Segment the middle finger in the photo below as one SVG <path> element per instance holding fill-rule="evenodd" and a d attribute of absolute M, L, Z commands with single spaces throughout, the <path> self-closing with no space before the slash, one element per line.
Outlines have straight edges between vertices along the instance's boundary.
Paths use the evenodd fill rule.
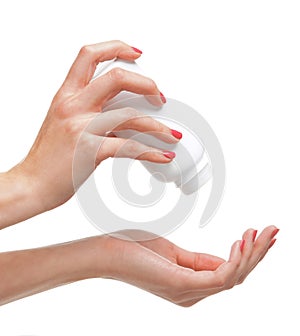
<path fill-rule="evenodd" d="M 80 100 L 84 105 L 84 109 L 100 110 L 104 103 L 112 98 L 122 91 L 127 91 L 142 95 L 151 96 L 151 102 L 157 106 L 161 106 L 165 101 L 162 97 L 160 92 L 157 86 L 153 80 L 149 78 L 136 73 L 125 70 L 121 68 L 115 68 L 96 79 L 83 89 Z"/>

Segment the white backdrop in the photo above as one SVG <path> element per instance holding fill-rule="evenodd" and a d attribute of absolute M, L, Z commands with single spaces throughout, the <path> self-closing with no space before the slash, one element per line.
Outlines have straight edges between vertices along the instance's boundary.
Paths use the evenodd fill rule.
<path fill-rule="evenodd" d="M 197 109 L 213 127 L 223 147 L 227 170 L 226 192 L 221 207 L 211 223 L 203 229 L 198 229 L 199 210 L 195 212 L 183 226 L 167 238 L 188 249 L 217 254 L 226 258 L 232 243 L 249 227 L 260 229 L 273 223 L 281 229 L 277 242 L 265 259 L 241 286 L 207 299 L 191 308 L 181 308 L 128 285 L 108 280 L 90 280 L 55 289 L 0 307 L 0 336 L 32 335 L 40 336 L 85 335 L 208 335 L 244 335 L 299 334 L 298 314 L 292 307 L 298 306 L 299 298 L 298 256 L 300 167 L 299 152 L 300 136 L 299 127 L 300 50 L 299 45 L 300 23 L 299 1 L 268 1 L 264 0 L 242 1 L 120 1 L 18 1 L 1 2 L 0 9 L 1 47 L 0 152 L 0 171 L 5 171 L 22 159 L 28 151 L 43 120 L 53 96 L 60 85 L 80 47 L 85 44 L 119 38 L 144 51 L 140 64 L 155 79 L 165 96 L 178 99 Z M 42 246 L 98 234 L 79 210 L 76 200 L 72 199 L 66 205 L 0 232 L 0 251 Z"/>

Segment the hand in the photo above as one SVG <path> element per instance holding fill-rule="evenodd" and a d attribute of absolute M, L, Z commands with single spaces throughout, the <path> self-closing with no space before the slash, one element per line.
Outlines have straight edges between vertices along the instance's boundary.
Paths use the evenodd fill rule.
<path fill-rule="evenodd" d="M 46 290 L 65 284 L 89 278 L 112 278 L 129 283 L 170 301 L 184 307 L 188 307 L 209 296 L 230 288 L 243 282 L 247 276 L 264 257 L 275 241 L 275 236 L 278 231 L 273 225 L 264 229 L 255 241 L 256 230 L 248 229 L 243 236 L 243 240 L 233 243 L 228 262 L 218 257 L 201 253 L 190 252 L 179 247 L 164 238 L 158 237 L 147 233 L 149 240 L 141 242 L 129 241 L 139 235 L 145 237 L 145 231 L 122 232 L 116 233 L 124 239 L 121 239 L 107 235 L 97 236 L 62 244 L 29 250 L 25 250 L 0 253 L 0 269 L 5 269 L 0 278 L 0 305 Z"/>
<path fill-rule="evenodd" d="M 117 95 L 120 91 L 125 90 L 152 97 L 151 102 L 156 105 L 161 105 L 166 101 L 153 80 L 131 72 L 116 68 L 91 82 L 97 63 L 117 57 L 127 60 L 135 60 L 142 54 L 119 40 L 82 47 L 62 86 L 54 98 L 42 127 L 26 159 L 5 175 L 0 175 L 0 181 L 2 192 L 6 189 L 10 191 L 1 196 L 0 192 L 0 228 L 28 218 L 38 213 L 49 210 L 66 202 L 74 193 L 74 189 L 72 177 L 72 165 L 75 148 L 79 155 L 80 167 L 77 167 L 80 172 L 80 183 L 84 182 L 100 162 L 115 155 L 160 163 L 167 163 L 171 161 L 174 153 L 164 152 L 163 149 L 151 148 L 135 141 L 107 136 L 112 130 L 133 129 L 142 132 L 150 132 L 166 142 L 173 143 L 179 141 L 173 134 L 171 129 L 149 117 L 145 117 L 138 111 L 131 109 L 123 109 L 102 113 L 102 108 L 105 102 Z M 15 188 L 18 195 L 13 200 L 11 195 Z M 81 135 L 81 147 L 76 148 L 77 143 Z M 13 180 L 18 186 L 12 187 Z M 11 207 L 8 214 L 4 212 Z M 4 203 L 7 198 L 10 204 Z"/>
<path fill-rule="evenodd" d="M 231 288 L 243 282 L 248 275 L 263 258 L 275 241 L 274 237 L 279 230 L 272 225 L 263 230 L 259 237 L 255 239 L 257 231 L 250 229 L 243 234 L 243 240 L 235 242 L 232 246 L 230 256 L 228 261 L 212 255 L 187 251 L 160 237 L 142 242 L 136 242 L 110 238 L 109 249 L 113 252 L 109 263 L 108 276 L 131 284 L 141 288 L 183 307 L 188 307 L 211 295 Z"/>

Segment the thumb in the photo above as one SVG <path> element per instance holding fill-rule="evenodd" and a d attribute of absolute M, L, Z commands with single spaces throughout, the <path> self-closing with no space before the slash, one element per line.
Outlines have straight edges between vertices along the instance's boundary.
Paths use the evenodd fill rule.
<path fill-rule="evenodd" d="M 182 250 L 178 253 L 177 258 L 178 265 L 195 270 L 196 271 L 210 270 L 212 271 L 216 270 L 219 266 L 225 262 L 225 260 L 216 256 L 208 254 L 202 253 L 191 252 L 181 249 L 179 250 Z"/>

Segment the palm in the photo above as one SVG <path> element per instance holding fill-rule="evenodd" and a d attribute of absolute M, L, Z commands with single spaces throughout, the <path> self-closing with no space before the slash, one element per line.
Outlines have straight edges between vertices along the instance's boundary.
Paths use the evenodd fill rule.
<path fill-rule="evenodd" d="M 143 232 L 120 232 L 119 235 L 127 239 L 112 239 L 113 245 L 118 251 L 111 263 L 115 270 L 112 277 L 134 285 L 182 306 L 190 306 L 206 297 L 231 288 L 236 285 L 242 283 L 247 276 L 264 257 L 272 243 L 275 235 L 278 231 L 273 225 L 264 229 L 255 241 L 255 230 L 249 229 L 244 233 L 242 244 L 240 240 L 235 242 L 232 246 L 228 261 L 212 255 L 202 253 L 190 252 L 179 247 L 164 238 L 146 234 L 148 240 L 138 241 L 128 241 L 137 239 L 138 235 L 145 237 Z"/>
<path fill-rule="evenodd" d="M 203 253 L 190 252 L 177 246 L 171 242 L 164 238 L 160 237 L 155 239 L 142 242 L 139 242 L 139 244 L 156 253 L 162 257 L 165 258 L 174 264 L 197 271 L 210 270 L 214 270 L 218 268 L 225 260 L 216 256 L 211 255 Z"/>

